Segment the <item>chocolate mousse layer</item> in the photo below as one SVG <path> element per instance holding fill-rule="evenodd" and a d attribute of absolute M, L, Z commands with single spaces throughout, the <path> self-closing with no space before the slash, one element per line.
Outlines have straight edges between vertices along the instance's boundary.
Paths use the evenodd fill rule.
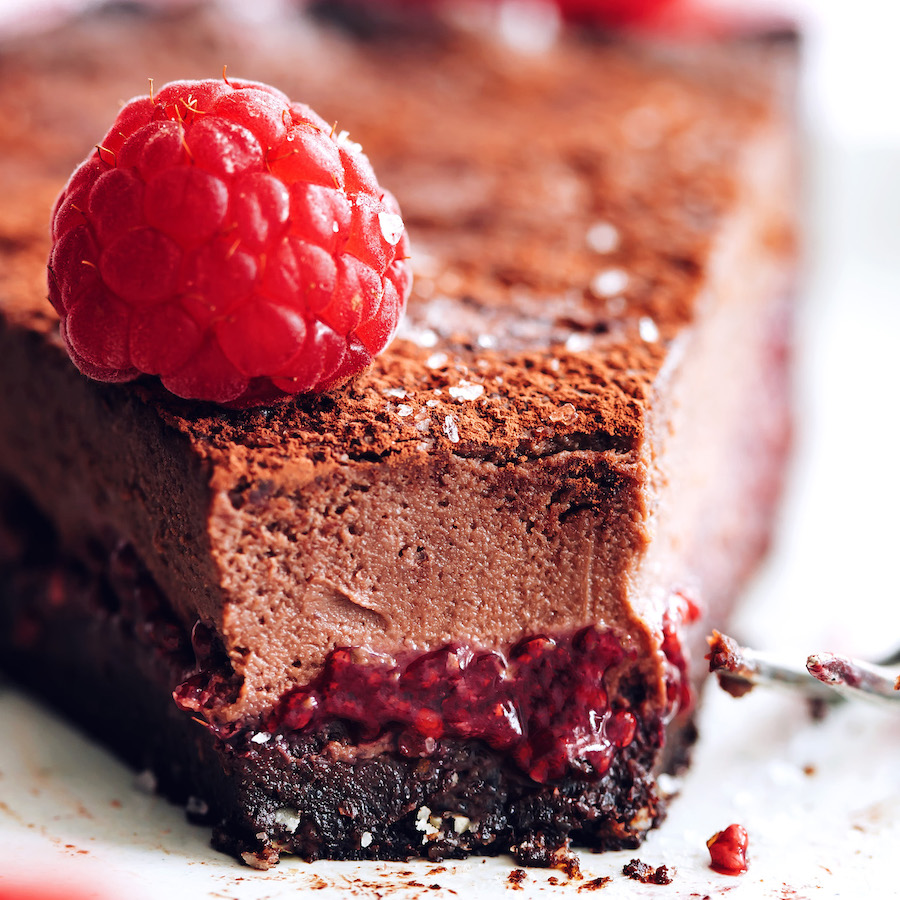
<path fill-rule="evenodd" d="M 176 795 L 200 795 L 219 823 L 219 842 L 254 864 L 268 865 L 282 848 L 308 856 L 396 856 L 517 848 L 522 859 L 549 859 L 572 838 L 596 847 L 632 845 L 660 815 L 652 777 L 669 730 L 685 725 L 686 683 L 699 671 L 689 619 L 720 622 L 768 543 L 788 441 L 788 312 L 794 272 L 792 42 L 738 39 L 676 48 L 567 32 L 537 53 L 507 32 L 427 19 L 408 30 L 366 33 L 303 12 L 277 23 L 232 23 L 221 9 L 157 13 L 103 11 L 31 42 L 7 41 L 0 49 L 0 82 L 18 86 L 0 95 L 0 188 L 10 200 L 0 211 L 0 343 L 4 400 L 0 407 L 0 472 L 50 524 L 56 555 L 34 574 L 79 570 L 93 548 L 125 547 L 165 610 L 175 653 L 141 641 L 152 611 L 96 639 L 96 614 L 75 613 L 72 628 L 28 631 L 29 602 L 10 565 L 3 593 L 11 617 L 3 652 L 27 681 L 44 686 L 57 658 L 89 681 L 101 645 L 133 674 L 130 691 L 106 685 L 107 701 L 164 721 L 177 750 L 150 754 L 150 763 Z M 63 352 L 45 286 L 48 212 L 69 171 L 104 132 L 120 101 L 147 88 L 135 72 L 165 80 L 216 75 L 225 61 L 234 75 L 271 82 L 351 132 L 399 200 L 412 241 L 416 281 L 402 333 L 370 370 L 336 393 L 241 413 L 178 400 L 152 382 L 105 386 L 83 379 Z M 571 677 L 548 707 L 551 721 L 529 726 L 525 700 L 513 700 L 524 742 L 548 727 L 565 764 L 543 771 L 473 727 L 447 724 L 450 689 L 421 702 L 423 720 L 383 710 L 387 720 L 364 727 L 323 694 L 337 654 L 348 653 L 353 677 L 397 680 L 431 653 L 495 655 L 503 674 L 482 689 L 502 707 L 516 673 L 515 648 L 538 637 L 565 649 L 588 633 L 616 648 L 601 672 L 606 706 L 595 699 L 571 734 L 552 731 L 584 691 Z M 603 763 L 582 765 L 578 741 L 606 741 L 615 715 L 635 730 Z M 331 713 L 278 719 L 292 698 L 312 696 Z M 102 597 L 124 590 L 105 562 L 90 576 Z M 113 740 L 134 760 L 142 737 L 132 728 Z M 478 785 L 488 785 L 491 807 L 469 816 Z M 387 781 L 396 786 L 390 810 L 372 805 Z M 403 731 L 418 722 L 415 752 L 405 754 Z M 355 803 L 322 799 L 325 782 Z M 455 818 L 481 824 L 458 832 Z"/>

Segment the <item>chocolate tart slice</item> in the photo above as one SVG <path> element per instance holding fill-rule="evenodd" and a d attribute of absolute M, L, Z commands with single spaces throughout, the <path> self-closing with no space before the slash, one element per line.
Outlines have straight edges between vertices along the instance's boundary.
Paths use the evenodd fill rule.
<path fill-rule="evenodd" d="M 791 38 L 761 35 L 672 47 L 567 30 L 541 52 L 527 52 L 497 33 L 429 20 L 404 30 L 353 29 L 309 12 L 266 26 L 231 22 L 221 10 L 155 14 L 105 10 L 27 43 L 8 40 L 0 48 L 0 100 L 0 349 L 3 401 L 0 405 L 0 651 L 3 667 L 157 778 L 161 789 L 213 823 L 215 844 L 262 868 L 284 851 L 312 858 L 448 857 L 512 851 L 521 862 L 552 864 L 573 843 L 597 849 L 634 847 L 664 813 L 654 775 L 684 757 L 705 623 L 721 623 L 769 542 L 789 440 L 788 362 L 794 276 L 794 133 L 790 105 L 796 49 Z M 416 282 L 402 333 L 368 372 L 334 394 L 237 413 L 176 399 L 152 381 L 107 386 L 84 379 L 66 358 L 45 289 L 48 213 L 63 182 L 146 72 L 163 81 L 216 74 L 225 60 L 236 75 L 272 82 L 352 132 L 400 202 L 412 241 Z"/>

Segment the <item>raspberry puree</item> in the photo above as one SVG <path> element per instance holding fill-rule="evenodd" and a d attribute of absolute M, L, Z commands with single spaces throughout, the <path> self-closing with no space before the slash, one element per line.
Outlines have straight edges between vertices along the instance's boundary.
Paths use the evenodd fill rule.
<path fill-rule="evenodd" d="M 310 685 L 290 689 L 262 722 L 266 733 L 289 733 L 315 729 L 336 718 L 354 724 L 361 742 L 370 742 L 394 733 L 398 752 L 409 757 L 431 755 L 439 738 L 481 739 L 491 747 L 508 751 L 515 764 L 540 784 L 563 776 L 570 768 L 587 777 L 599 777 L 607 771 L 617 751 L 629 745 L 635 736 L 640 710 L 610 703 L 605 684 L 606 673 L 626 658 L 623 649 L 611 634 L 590 626 L 564 637 L 532 636 L 514 645 L 507 655 L 494 651 L 477 652 L 460 645 L 449 645 L 424 655 L 408 656 L 398 662 L 358 650 L 340 647 L 330 653 L 324 670 Z"/>

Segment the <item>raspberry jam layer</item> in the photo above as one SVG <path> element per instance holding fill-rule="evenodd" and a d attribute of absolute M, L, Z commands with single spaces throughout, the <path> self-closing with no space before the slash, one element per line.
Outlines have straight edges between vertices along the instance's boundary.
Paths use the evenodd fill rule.
<path fill-rule="evenodd" d="M 320 675 L 309 684 L 289 689 L 261 720 L 237 727 L 210 725 L 222 739 L 265 743 L 274 735 L 284 738 L 323 733 L 337 720 L 347 726 L 356 743 L 391 749 L 408 758 L 433 756 L 441 739 L 484 741 L 535 782 L 548 783 L 572 774 L 595 780 L 607 773 L 616 754 L 630 745 L 639 731 L 662 747 L 665 721 L 691 705 L 685 658 L 672 621 L 665 628 L 666 683 L 669 705 L 662 718 L 658 711 L 641 721 L 645 689 L 638 684 L 610 699 L 606 675 L 625 661 L 627 654 L 613 634 L 589 625 L 570 635 L 532 635 L 516 643 L 506 652 L 477 650 L 455 643 L 424 654 L 407 654 L 397 659 L 357 648 L 337 648 L 330 653 Z M 180 707 L 214 722 L 216 707 L 235 701 L 241 687 L 220 647 L 208 630 L 198 622 L 191 636 L 198 670 L 177 687 L 173 696 Z"/>
<path fill-rule="evenodd" d="M 405 757 L 431 756 L 441 738 L 480 740 L 495 750 L 503 750 L 534 782 L 547 783 L 573 771 L 584 777 L 599 777 L 607 772 L 616 753 L 631 744 L 637 731 L 639 698 L 610 700 L 605 675 L 625 659 L 625 651 L 611 634 L 590 626 L 568 636 L 534 635 L 515 644 L 507 655 L 494 651 L 476 652 L 456 644 L 398 661 L 346 647 L 333 650 L 321 674 L 311 684 L 289 690 L 260 724 L 257 737 L 315 732 L 337 718 L 352 726 L 361 745 L 393 737 L 397 751 Z M 222 690 L 223 678 L 212 667 L 193 676 L 176 689 L 175 698 L 183 709 L 199 712 L 213 707 Z"/>

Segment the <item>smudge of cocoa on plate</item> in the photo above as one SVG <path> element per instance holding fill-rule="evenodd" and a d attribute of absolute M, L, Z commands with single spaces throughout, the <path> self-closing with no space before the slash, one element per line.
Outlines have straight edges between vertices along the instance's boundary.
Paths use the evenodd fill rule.
<path fill-rule="evenodd" d="M 667 885 L 672 883 L 673 878 L 667 866 L 663 865 L 655 868 L 645 863 L 639 859 L 633 859 L 623 867 L 623 874 L 632 879 L 645 884 Z"/>
<path fill-rule="evenodd" d="M 601 876 L 588 881 L 578 887 L 578 892 L 587 891 L 595 891 L 603 888 L 613 880 L 610 876 Z"/>

